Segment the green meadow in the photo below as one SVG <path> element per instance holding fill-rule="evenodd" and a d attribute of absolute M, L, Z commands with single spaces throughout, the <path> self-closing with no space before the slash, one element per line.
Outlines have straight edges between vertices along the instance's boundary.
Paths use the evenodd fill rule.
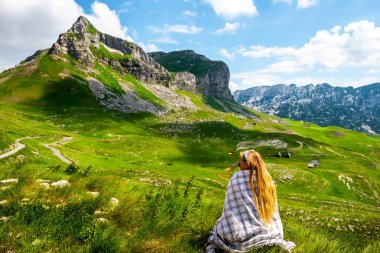
<path fill-rule="evenodd" d="M 262 154 L 277 187 L 278 201 L 286 239 L 296 242 L 295 252 L 380 252 L 380 137 L 334 127 L 320 127 L 311 123 L 293 121 L 259 113 L 233 103 L 177 90 L 178 96 L 187 96 L 199 109 L 172 109 L 160 117 L 148 113 L 128 114 L 102 109 L 88 88 L 85 74 L 68 61 L 58 60 L 45 55 L 39 59 L 2 73 L 0 79 L 0 155 L 10 151 L 18 138 L 31 137 L 20 141 L 25 147 L 16 153 L 0 160 L 0 180 L 15 179 L 19 181 L 0 183 L 0 248 L 0 252 L 202 252 L 211 231 L 222 211 L 226 187 L 229 179 L 237 169 L 230 168 L 239 160 L 239 148 L 253 148 Z M 95 66 L 98 71 L 94 76 L 115 92 L 120 92 L 120 78 L 141 97 L 165 108 L 169 106 L 146 88 L 149 84 L 142 84 L 131 76 L 122 77 L 111 69 L 100 65 Z M 70 167 L 62 161 L 44 144 L 50 144 L 74 164 Z M 41 184 L 41 178 L 48 183 L 67 180 L 70 184 L 60 188 Z M 283 252 L 278 248 L 263 248 L 251 252 Z M 313 159 L 319 160 L 320 167 L 308 169 L 308 163 Z M 277 152 L 291 152 L 292 158 L 276 157 Z M 55 143 L 65 137 L 73 137 L 65 143 Z M 237 109 L 251 115 L 247 118 L 238 113 Z M 280 147 L 272 146 L 273 141 L 284 144 Z"/>

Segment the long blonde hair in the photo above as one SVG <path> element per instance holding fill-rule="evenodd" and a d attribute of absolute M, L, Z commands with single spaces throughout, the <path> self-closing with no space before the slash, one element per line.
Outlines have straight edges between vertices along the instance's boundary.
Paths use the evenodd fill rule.
<path fill-rule="evenodd" d="M 271 176 L 267 170 L 266 165 L 261 156 L 258 152 L 254 151 L 249 151 L 248 156 L 247 162 L 250 172 L 249 182 L 250 182 L 253 197 L 255 203 L 255 207 L 264 223 L 267 224 L 271 223 L 275 211 L 277 198 L 276 193 L 276 188 Z M 253 174 L 254 170 L 256 173 L 256 179 L 258 191 L 258 197 L 255 192 L 255 187 L 253 181 Z M 240 152 L 240 159 L 245 161 L 244 152 Z"/>

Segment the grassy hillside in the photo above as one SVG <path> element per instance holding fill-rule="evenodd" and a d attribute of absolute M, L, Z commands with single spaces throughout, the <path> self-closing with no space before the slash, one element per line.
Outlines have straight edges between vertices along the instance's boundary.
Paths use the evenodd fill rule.
<path fill-rule="evenodd" d="M 0 143 L 1 155 L 10 150 L 16 139 L 29 136 L 34 138 L 21 140 L 25 148 L 10 156 L 0 160 L 0 180 L 19 179 L 13 183 L 0 183 L 0 252 L 14 251 L 25 252 L 201 252 L 212 228 L 221 213 L 228 180 L 234 171 L 225 169 L 238 161 L 239 148 L 254 148 L 262 154 L 276 183 L 281 216 L 285 231 L 285 239 L 294 241 L 297 245 L 296 252 L 380 252 L 380 224 L 380 175 L 379 171 L 380 153 L 380 138 L 336 127 L 319 127 L 312 124 L 283 119 L 251 111 L 253 117 L 249 118 L 234 113 L 236 104 L 221 105 L 218 101 L 178 90 L 178 96 L 187 96 L 200 110 L 194 111 L 186 109 L 174 110 L 159 117 L 149 114 L 124 114 L 114 111 L 106 111 L 100 107 L 88 88 L 85 79 L 87 74 L 68 61 L 58 61 L 48 56 L 43 56 L 37 60 L 0 74 Z M 98 75 L 106 75 L 102 81 L 111 90 L 123 81 L 141 97 L 166 107 L 165 103 L 132 77 L 121 77 L 111 69 L 102 66 L 107 72 L 98 71 Z M 76 165 L 70 167 L 43 145 L 62 140 L 67 135 L 73 139 L 63 144 L 50 144 Z M 37 179 L 51 180 L 47 183 L 66 180 L 71 184 L 61 188 L 46 185 Z M 311 159 L 319 159 L 320 167 L 311 169 L 306 168 Z M 278 151 L 293 153 L 292 159 L 275 157 Z M 282 252 L 277 248 L 265 248 L 259 252 Z M 276 142 L 280 148 L 271 147 Z"/>

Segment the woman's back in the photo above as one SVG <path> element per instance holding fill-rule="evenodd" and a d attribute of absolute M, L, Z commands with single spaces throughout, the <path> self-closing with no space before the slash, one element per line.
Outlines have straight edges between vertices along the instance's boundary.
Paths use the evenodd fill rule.
<path fill-rule="evenodd" d="M 266 240 L 283 238 L 283 230 L 280 217 L 276 205 L 276 210 L 273 216 L 272 223 L 265 226 L 261 220 L 253 199 L 252 192 L 249 180 L 250 172 L 249 170 L 242 170 L 235 173 L 228 185 L 222 215 L 218 221 L 216 226 L 218 234 L 224 239 L 231 242 L 242 243 L 248 240 L 256 243 L 260 240 L 266 239 Z M 254 183 L 256 186 L 256 177 L 254 173 L 253 178 Z M 255 186 L 255 193 L 258 194 L 258 190 Z"/>
<path fill-rule="evenodd" d="M 206 251 L 210 253 L 214 252 L 214 248 L 221 248 L 228 252 L 247 252 L 256 247 L 275 244 L 280 246 L 290 252 L 295 245 L 293 242 L 288 242 L 283 240 L 283 229 L 281 220 L 278 209 L 276 191 L 275 185 L 260 154 L 255 151 L 247 151 L 240 153 L 240 161 L 238 164 L 241 170 L 235 173 L 228 183 L 222 215 L 217 221 L 215 226 L 208 240 L 209 244 Z"/>

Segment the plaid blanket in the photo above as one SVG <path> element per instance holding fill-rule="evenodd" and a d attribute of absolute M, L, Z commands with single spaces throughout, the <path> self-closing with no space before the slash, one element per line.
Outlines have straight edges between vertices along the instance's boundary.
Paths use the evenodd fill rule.
<path fill-rule="evenodd" d="M 208 246 L 205 252 L 214 252 L 213 248 L 220 248 L 228 252 L 247 252 L 256 247 L 275 244 L 280 246 L 289 252 L 296 246 L 293 242 L 288 242 L 283 240 L 283 229 L 281 219 L 278 210 L 277 201 L 276 208 L 272 223 L 265 226 L 261 220 L 258 212 L 255 210 L 249 178 L 250 170 L 243 170 L 235 173 L 228 183 L 227 190 L 222 215 L 217 221 L 208 240 Z M 254 173 L 253 180 L 256 192 L 258 191 L 256 183 L 256 178 Z"/>

